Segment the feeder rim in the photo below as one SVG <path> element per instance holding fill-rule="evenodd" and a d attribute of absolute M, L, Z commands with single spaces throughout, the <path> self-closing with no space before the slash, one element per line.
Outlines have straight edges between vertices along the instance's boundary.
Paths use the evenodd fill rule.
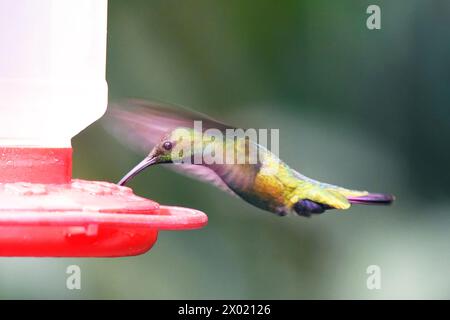
<path fill-rule="evenodd" d="M 53 226 L 79 226 L 96 225 L 120 227 L 137 227 L 150 228 L 158 230 L 178 230 L 197 229 L 206 225 L 208 220 L 207 216 L 203 212 L 193 209 L 174 206 L 160 206 L 158 209 L 145 214 L 125 213 L 106 213 L 91 211 L 87 211 L 69 212 L 65 211 L 41 212 L 26 211 L 18 212 L 0 212 L 0 226 L 10 225 L 19 226 L 40 226 L 44 227 Z"/>

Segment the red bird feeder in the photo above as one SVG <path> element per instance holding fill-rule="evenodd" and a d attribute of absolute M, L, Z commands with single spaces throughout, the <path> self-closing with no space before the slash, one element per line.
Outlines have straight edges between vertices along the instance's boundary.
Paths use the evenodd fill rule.
<path fill-rule="evenodd" d="M 0 256 L 33 256 L 110 257 L 142 254 L 152 247 L 160 230 L 179 230 L 200 228 L 206 225 L 208 219 L 204 213 L 191 209 L 177 207 L 161 206 L 156 202 L 134 195 L 131 189 L 107 182 L 72 179 L 72 150 L 70 146 L 70 138 L 102 115 L 106 108 L 107 86 L 104 80 L 106 43 L 106 0 L 86 0 L 60 1 L 42 0 L 38 3 L 27 1 L 6 0 L 0 3 L 0 21 L 8 21 L 8 28 L 0 28 L 0 166 Z"/>

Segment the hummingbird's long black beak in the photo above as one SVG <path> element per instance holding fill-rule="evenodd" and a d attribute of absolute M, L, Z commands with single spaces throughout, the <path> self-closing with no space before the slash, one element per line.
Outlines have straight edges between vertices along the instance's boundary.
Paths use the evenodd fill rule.
<path fill-rule="evenodd" d="M 147 157 L 142 161 L 138 164 L 121 179 L 118 183 L 118 185 L 124 185 L 131 179 L 139 173 L 148 167 L 156 163 L 158 158 L 154 157 L 149 157 L 151 156 Z"/>

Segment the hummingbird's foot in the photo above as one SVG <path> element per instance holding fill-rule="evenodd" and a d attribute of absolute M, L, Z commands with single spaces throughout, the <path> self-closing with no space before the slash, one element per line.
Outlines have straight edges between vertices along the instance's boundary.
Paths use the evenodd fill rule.
<path fill-rule="evenodd" d="M 286 207 L 278 207 L 277 209 L 276 207 L 274 211 L 271 211 L 276 214 L 276 215 L 281 217 L 286 216 L 288 215 L 289 211 Z"/>
<path fill-rule="evenodd" d="M 294 209 L 297 214 L 301 216 L 308 217 L 310 217 L 312 213 L 313 214 L 320 214 L 324 212 L 325 210 L 330 208 L 329 206 L 325 205 L 306 199 L 298 201 L 294 206 Z"/>

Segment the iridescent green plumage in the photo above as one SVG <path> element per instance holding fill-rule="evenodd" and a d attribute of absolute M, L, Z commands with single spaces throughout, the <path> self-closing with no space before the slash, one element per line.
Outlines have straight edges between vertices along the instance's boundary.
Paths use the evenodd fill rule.
<path fill-rule="evenodd" d="M 135 100 L 132 104 L 133 110 L 114 109 L 113 117 L 123 123 L 127 123 L 128 142 L 133 142 L 136 138 L 151 141 L 154 146 L 148 156 L 118 183 L 123 184 L 148 166 L 160 163 L 172 163 L 174 169 L 212 184 L 262 209 L 281 215 L 285 215 L 292 212 L 305 216 L 331 209 L 348 209 L 352 203 L 373 204 L 390 204 L 394 198 L 389 195 L 371 194 L 366 191 L 355 191 L 316 181 L 306 177 L 291 168 L 270 151 L 245 136 L 239 137 L 229 135 L 226 130 L 229 127 L 198 114 L 168 111 L 163 107 Z M 216 128 L 224 135 L 219 139 L 214 135 L 198 130 L 192 125 L 194 120 L 200 120 L 209 128 Z M 201 162 L 194 161 L 200 158 Z"/>

